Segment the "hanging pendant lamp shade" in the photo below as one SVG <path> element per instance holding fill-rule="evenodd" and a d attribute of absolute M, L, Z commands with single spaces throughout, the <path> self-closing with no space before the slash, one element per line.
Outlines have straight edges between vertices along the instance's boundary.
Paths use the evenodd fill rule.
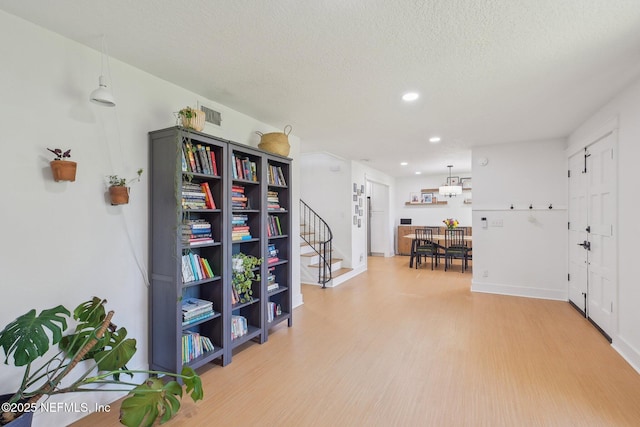
<path fill-rule="evenodd" d="M 104 76 L 100 74 L 99 81 L 99 87 L 92 92 L 90 96 L 90 101 L 96 104 L 104 106 L 113 107 L 116 105 L 112 93 L 108 90 L 106 85 Z"/>
<path fill-rule="evenodd" d="M 456 196 L 462 194 L 462 187 L 458 185 L 451 185 L 451 169 L 454 165 L 448 165 L 449 171 L 449 178 L 447 184 L 439 187 L 439 194 L 442 196 L 451 197 Z"/>

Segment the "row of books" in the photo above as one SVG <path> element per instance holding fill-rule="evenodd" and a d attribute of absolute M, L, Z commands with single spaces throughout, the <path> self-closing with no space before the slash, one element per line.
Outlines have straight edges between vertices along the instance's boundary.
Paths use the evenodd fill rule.
<path fill-rule="evenodd" d="M 247 157 L 241 157 L 232 152 L 232 173 L 234 179 L 241 179 L 256 182 L 258 182 L 258 178 L 257 167 L 256 163 L 252 161 Z"/>
<path fill-rule="evenodd" d="M 208 337 L 202 336 L 198 332 L 185 331 L 182 336 L 182 360 L 183 364 L 186 364 L 207 352 L 214 351 L 215 349 L 211 341 Z"/>
<path fill-rule="evenodd" d="M 182 185 L 181 195 L 182 201 L 182 207 L 186 209 L 216 209 L 216 205 L 208 182 L 199 183 L 189 182 L 183 182 Z"/>
<path fill-rule="evenodd" d="M 183 141 L 182 152 L 182 171 L 187 172 L 198 173 L 218 176 L 217 164 L 215 154 L 208 145 L 204 146 L 200 144 L 193 145 L 191 142 Z"/>
<path fill-rule="evenodd" d="M 232 209 L 236 210 L 241 209 L 249 209 L 250 204 L 248 198 L 245 193 L 245 187 L 238 185 L 233 185 L 231 191 L 232 191 L 231 196 L 232 205 Z"/>
<path fill-rule="evenodd" d="M 277 236 L 283 235 L 279 217 L 275 215 L 268 215 L 267 218 L 267 233 L 268 237 Z"/>
<path fill-rule="evenodd" d="M 235 339 L 245 335 L 248 333 L 248 325 L 247 320 L 245 317 L 237 315 L 232 315 L 231 322 L 231 339 Z"/>
<path fill-rule="evenodd" d="M 267 177 L 269 185 L 273 185 L 286 186 L 286 181 L 281 167 L 272 165 L 269 165 L 268 168 L 268 177 Z"/>
<path fill-rule="evenodd" d="M 279 289 L 279 285 L 276 281 L 275 272 L 275 267 L 269 267 L 268 269 L 267 286 L 267 292 L 271 292 L 276 290 Z"/>
<path fill-rule="evenodd" d="M 184 298 L 181 304 L 183 326 L 185 326 L 213 316 L 215 313 L 213 309 L 213 302 L 210 301 L 192 297 Z"/>
<path fill-rule="evenodd" d="M 207 259 L 200 257 L 200 255 L 189 252 L 189 253 L 182 255 L 182 275 L 183 283 L 188 283 L 214 277 L 213 271 Z"/>
<path fill-rule="evenodd" d="M 248 224 L 248 216 L 244 214 L 234 214 L 232 217 L 232 228 L 231 232 L 232 236 L 232 241 L 237 241 L 248 240 L 252 239 L 250 228 Z"/>
<path fill-rule="evenodd" d="M 267 256 L 267 262 L 268 264 L 272 264 L 280 260 L 278 256 L 279 250 L 276 248 L 275 244 L 270 244 L 268 245 Z"/>
<path fill-rule="evenodd" d="M 269 190 L 267 193 L 267 210 L 274 211 L 274 210 L 279 211 L 283 211 L 286 209 L 282 207 L 281 206 L 279 200 L 279 194 L 277 191 Z"/>
<path fill-rule="evenodd" d="M 214 242 L 211 223 L 204 219 L 199 218 L 197 219 L 184 219 L 181 229 L 181 235 L 182 243 L 194 246 L 204 244 L 209 244 Z"/>
<path fill-rule="evenodd" d="M 271 323 L 278 316 L 282 315 L 282 310 L 280 304 L 279 304 L 272 302 L 268 302 L 267 313 L 267 322 Z"/>

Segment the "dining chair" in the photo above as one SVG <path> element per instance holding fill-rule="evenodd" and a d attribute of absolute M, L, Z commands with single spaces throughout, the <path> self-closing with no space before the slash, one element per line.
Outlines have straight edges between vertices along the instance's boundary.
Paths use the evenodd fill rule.
<path fill-rule="evenodd" d="M 433 229 L 429 228 L 420 228 L 415 230 L 416 237 L 415 242 L 415 267 L 417 268 L 422 264 L 422 259 L 431 258 L 431 268 L 433 271 L 434 265 L 434 259 L 436 267 L 439 263 L 440 247 L 433 239 Z"/>
<path fill-rule="evenodd" d="M 460 259 L 462 264 L 461 268 L 463 273 L 468 265 L 468 256 L 471 248 L 467 247 L 464 237 L 465 235 L 465 231 L 463 228 L 445 229 L 445 246 L 443 255 L 445 259 L 445 271 L 452 266 L 453 259 Z"/>

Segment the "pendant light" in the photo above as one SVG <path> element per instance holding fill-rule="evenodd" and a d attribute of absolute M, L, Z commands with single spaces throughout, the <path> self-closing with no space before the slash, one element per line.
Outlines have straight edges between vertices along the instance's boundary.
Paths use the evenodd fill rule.
<path fill-rule="evenodd" d="M 110 107 L 115 107 L 115 100 L 112 94 L 107 87 L 106 80 L 104 76 L 104 65 L 106 53 L 105 52 L 105 46 L 104 35 L 102 39 L 101 56 L 101 73 L 99 77 L 99 87 L 93 91 L 90 95 L 90 101 L 98 105 Z M 109 68 L 108 65 L 108 57 L 107 60 L 107 68 Z"/>
<path fill-rule="evenodd" d="M 462 187 L 459 185 L 452 185 L 451 174 L 451 169 L 454 165 L 448 165 L 449 171 L 449 176 L 447 184 L 439 187 L 439 194 L 442 196 L 451 197 L 456 196 L 462 194 Z"/>

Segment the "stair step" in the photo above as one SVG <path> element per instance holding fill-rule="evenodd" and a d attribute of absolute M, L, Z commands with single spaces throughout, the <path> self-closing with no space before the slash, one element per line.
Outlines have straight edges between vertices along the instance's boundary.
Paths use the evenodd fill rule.
<path fill-rule="evenodd" d="M 318 254 L 314 251 L 310 251 L 312 252 L 302 253 L 301 252 L 300 256 L 307 257 L 311 257 L 318 256 Z M 332 252 L 334 251 L 329 251 Z"/>
<path fill-rule="evenodd" d="M 335 264 L 344 260 L 342 259 L 336 258 L 332 258 L 332 263 L 330 264 Z M 313 268 L 317 268 L 321 267 L 321 264 L 317 263 L 318 264 L 314 264 L 308 265 L 308 267 Z"/>
<path fill-rule="evenodd" d="M 341 268 L 335 271 L 332 271 L 332 278 L 334 279 L 353 270 L 352 268 Z"/>

